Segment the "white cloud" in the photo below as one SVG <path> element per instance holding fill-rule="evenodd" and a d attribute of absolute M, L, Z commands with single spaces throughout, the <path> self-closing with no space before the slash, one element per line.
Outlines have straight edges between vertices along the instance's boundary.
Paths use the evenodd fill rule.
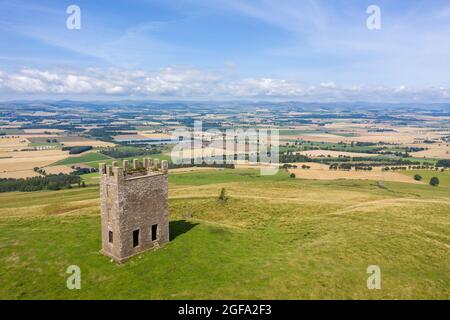
<path fill-rule="evenodd" d="M 333 82 L 322 82 L 321 84 L 320 82 L 320 87 L 328 89 L 334 89 L 336 88 L 336 84 Z"/>
<path fill-rule="evenodd" d="M 119 69 L 108 69 L 90 68 L 76 71 L 44 70 L 25 68 L 17 72 L 9 73 L 0 71 L 0 96 L 22 95 L 56 97 L 63 98 L 67 96 L 96 96 L 100 97 L 121 96 L 132 98 L 203 99 L 287 99 L 313 101 L 422 101 L 428 102 L 439 101 L 449 101 L 449 88 L 441 87 L 431 87 L 413 88 L 408 86 L 400 85 L 394 87 L 353 85 L 349 86 L 341 86 L 333 82 L 322 82 L 317 85 L 266 77 L 254 78 L 231 79 L 225 75 L 202 71 L 194 68 L 170 67 L 154 72 L 150 72 L 139 70 L 131 71 Z"/>

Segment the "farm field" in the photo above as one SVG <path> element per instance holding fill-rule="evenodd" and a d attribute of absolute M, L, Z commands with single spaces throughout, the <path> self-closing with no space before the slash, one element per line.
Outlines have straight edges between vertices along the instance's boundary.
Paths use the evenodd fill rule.
<path fill-rule="evenodd" d="M 0 137 L 0 156 L 5 157 L 4 153 L 7 152 L 12 152 L 15 150 L 19 150 L 22 148 L 27 147 L 30 142 L 25 138 L 23 138 L 19 136 L 2 136 L 4 137 Z"/>
<path fill-rule="evenodd" d="M 59 150 L 43 150 L 41 151 L 24 151 L 6 152 L 0 153 L 0 156 L 5 158 L 0 159 L 0 178 L 24 178 L 39 175 L 32 169 L 35 167 L 40 167 L 45 168 L 53 163 L 68 157 L 68 152 Z"/>
<path fill-rule="evenodd" d="M 141 254 L 124 265 L 116 265 L 100 254 L 100 226 L 98 188 L 95 184 L 96 174 L 84 175 L 91 183 L 87 188 L 27 193 L 0 193 L 0 299 L 243 299 L 450 299 L 450 186 L 448 173 L 440 173 L 441 186 L 433 188 L 427 184 L 414 184 L 385 181 L 383 188 L 373 181 L 353 180 L 326 181 L 291 179 L 285 170 L 274 176 L 259 176 L 259 170 L 202 170 L 169 174 L 169 202 L 171 241 L 160 250 Z M 66 290 L 66 267 L 74 264 L 81 267 L 82 290 Z M 367 290 L 367 265 L 379 264 L 382 274 L 382 290 Z M 229 198 L 225 203 L 216 200 L 223 187 Z M 408 171 L 405 176 L 415 174 Z"/>
<path fill-rule="evenodd" d="M 101 161 L 111 159 L 111 158 L 107 156 L 97 152 L 89 152 L 82 155 L 79 155 L 68 157 L 57 162 L 53 165 L 62 166 L 69 166 L 75 164 L 85 164 L 91 162 Z"/>
<path fill-rule="evenodd" d="M 72 171 L 68 165 L 91 161 L 96 161 L 110 158 L 96 153 L 90 153 L 83 155 L 78 159 L 74 156 L 70 156 L 68 151 L 61 151 L 62 143 L 66 146 L 95 146 L 104 147 L 115 146 L 112 143 L 80 137 L 72 136 L 67 136 L 61 137 L 55 134 L 61 132 L 61 130 L 55 129 L 26 129 L 25 134 L 5 136 L 0 136 L 0 178 L 26 178 L 40 175 L 32 169 L 36 167 L 41 168 L 48 173 L 56 174 L 61 173 L 69 173 Z M 29 150 L 33 148 L 38 148 L 38 150 Z"/>
<path fill-rule="evenodd" d="M 417 145 L 427 148 L 427 150 L 411 153 L 411 155 L 418 158 L 423 157 L 435 158 L 442 159 L 450 159 L 450 144 L 446 143 L 441 143 L 443 144 L 422 145 Z"/>
<path fill-rule="evenodd" d="M 289 169 L 289 173 L 294 173 L 297 179 L 330 180 L 337 180 L 341 179 L 352 180 L 361 180 L 384 181 L 388 181 L 410 183 L 423 183 L 414 180 L 413 178 L 398 172 L 381 172 L 381 168 L 376 168 L 371 171 L 357 171 L 353 170 L 349 171 L 330 170 L 326 167 L 322 169 L 310 169 L 306 170 L 302 169 Z"/>

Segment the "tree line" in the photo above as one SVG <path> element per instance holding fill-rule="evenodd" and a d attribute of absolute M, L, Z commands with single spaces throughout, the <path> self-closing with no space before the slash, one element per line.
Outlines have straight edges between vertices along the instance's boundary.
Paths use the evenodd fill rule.
<path fill-rule="evenodd" d="M 80 176 L 72 174 L 64 174 L 60 173 L 62 174 L 54 175 L 40 176 L 28 178 L 24 179 L 24 178 L 17 179 L 11 178 L 0 178 L 0 192 L 5 192 L 18 191 L 27 192 L 43 190 L 58 190 L 70 188 L 74 185 L 81 187 L 85 187 L 85 183 L 81 180 Z"/>

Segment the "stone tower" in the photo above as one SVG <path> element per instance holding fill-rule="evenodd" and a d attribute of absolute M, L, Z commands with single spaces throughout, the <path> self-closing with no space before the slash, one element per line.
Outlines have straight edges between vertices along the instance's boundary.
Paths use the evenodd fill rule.
<path fill-rule="evenodd" d="M 169 241 L 168 200 L 168 161 L 163 161 L 159 166 L 159 160 L 146 158 L 142 164 L 135 158 L 130 169 L 127 159 L 123 161 L 123 167 L 118 167 L 116 161 L 110 165 L 100 164 L 100 190 L 101 212 L 102 253 L 120 263 L 137 254 L 149 249 L 156 248 Z"/>

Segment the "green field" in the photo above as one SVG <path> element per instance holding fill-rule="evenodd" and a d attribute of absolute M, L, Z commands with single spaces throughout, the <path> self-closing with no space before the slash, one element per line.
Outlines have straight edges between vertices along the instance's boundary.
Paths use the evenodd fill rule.
<path fill-rule="evenodd" d="M 171 174 L 169 178 L 169 202 L 171 241 L 160 250 L 141 254 L 123 265 L 117 265 L 100 254 L 100 226 L 97 178 L 95 174 L 82 176 L 93 184 L 89 187 L 58 191 L 0 194 L 0 299 L 233 299 L 450 299 L 450 172 L 440 173 L 441 186 L 384 182 L 384 187 L 370 181 L 321 181 L 290 179 L 285 171 L 271 177 L 261 177 L 255 170 L 205 170 L 195 172 Z M 67 290 L 66 285 L 66 267 L 77 264 L 81 269 L 81 290 Z M 368 265 L 380 265 L 382 277 L 382 290 L 367 290 Z M 222 188 L 226 188 L 229 199 L 227 203 L 218 202 L 217 198 Z"/>
<path fill-rule="evenodd" d="M 0 134 L 4 135 L 8 135 L 23 134 L 24 132 L 24 130 L 22 129 L 9 128 L 7 129 L 0 129 Z"/>
<path fill-rule="evenodd" d="M 412 177 L 413 177 L 417 174 L 419 175 L 423 178 L 421 182 L 428 183 L 432 177 L 436 177 L 438 178 L 440 182 L 440 186 L 441 186 L 445 187 L 450 186 L 450 174 L 448 170 L 444 172 L 433 170 L 409 170 L 411 171 L 401 172 Z"/>
<path fill-rule="evenodd" d="M 83 164 L 87 164 L 93 162 L 100 162 L 105 160 L 109 160 L 114 161 L 109 157 L 107 156 L 97 152 L 90 152 L 84 154 L 80 156 L 69 157 L 67 158 L 54 163 L 54 165 L 66 165 Z"/>

